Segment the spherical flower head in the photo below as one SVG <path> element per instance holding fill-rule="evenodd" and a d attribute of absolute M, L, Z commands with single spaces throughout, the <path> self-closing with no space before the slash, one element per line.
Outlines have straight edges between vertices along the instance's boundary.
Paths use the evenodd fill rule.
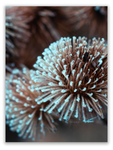
<path fill-rule="evenodd" d="M 41 82 L 37 86 L 43 93 L 44 91 L 43 99 L 39 97 L 37 102 L 40 104 L 43 102 L 51 100 L 50 104 L 44 109 L 50 113 L 55 109 L 57 109 L 57 111 L 60 115 L 59 120 L 68 121 L 74 117 L 84 122 L 88 122 L 92 121 L 95 117 L 104 118 L 103 114 L 104 106 L 107 105 L 107 51 L 107 47 L 104 43 L 105 41 L 102 37 L 101 41 L 99 37 L 98 41 L 96 38 L 92 38 L 92 42 L 88 41 L 87 43 L 86 37 L 78 38 L 74 37 L 70 38 L 69 37 L 65 38 L 62 38 L 58 41 L 51 44 L 48 49 L 47 47 L 43 53 L 44 57 L 38 56 L 36 63 L 34 66 L 37 70 L 37 74 L 34 78 L 34 82 Z"/>
<path fill-rule="evenodd" d="M 41 93 L 37 88 L 36 84 L 31 79 L 31 77 L 34 75 L 33 70 L 29 71 L 28 69 L 24 67 L 22 72 L 21 70 L 15 69 L 12 72 L 12 74 L 6 77 L 6 117 L 7 121 L 6 121 L 12 131 L 16 131 L 20 137 L 27 138 L 32 138 L 32 140 L 34 140 L 38 138 L 36 137 L 40 138 L 40 135 L 43 136 L 41 135 L 45 136 L 45 127 L 53 132 L 56 130 L 56 126 L 55 128 L 53 117 L 50 114 L 43 111 L 45 107 L 48 103 L 37 104 L 37 99 L 40 95 L 41 98 Z"/>

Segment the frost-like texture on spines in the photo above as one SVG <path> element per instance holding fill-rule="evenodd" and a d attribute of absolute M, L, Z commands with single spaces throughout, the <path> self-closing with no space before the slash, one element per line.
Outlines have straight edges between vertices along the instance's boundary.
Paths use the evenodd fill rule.
<path fill-rule="evenodd" d="M 107 46 L 103 43 L 105 42 L 103 38 L 101 40 L 99 39 L 93 38 L 91 43 L 90 39 L 87 44 L 86 37 L 79 37 L 78 39 L 75 37 L 71 38 L 67 37 L 68 38 L 62 38 L 58 41 L 53 43 L 47 48 L 45 50 L 42 54 L 44 55 L 43 59 L 39 55 L 36 62 L 33 66 L 37 69 L 36 76 L 32 78 L 35 82 L 41 82 L 37 86 L 44 94 L 40 97 L 37 98 L 37 104 L 41 104 L 41 103 L 49 101 L 51 98 L 51 101 L 48 106 L 43 110 L 49 113 L 53 113 L 51 112 L 57 107 L 57 111 L 60 115 L 59 120 L 69 121 L 70 119 L 74 117 L 85 122 L 89 122 L 95 118 L 95 117 L 104 118 L 103 113 L 104 105 L 107 105 L 107 50 Z"/>
<path fill-rule="evenodd" d="M 6 117 L 7 121 L 5 122 L 11 127 L 9 128 L 13 131 L 16 131 L 20 137 L 27 138 L 32 138 L 33 141 L 43 135 L 44 137 L 45 135 L 45 128 L 53 132 L 56 130 L 55 124 L 52 116 L 49 114 L 43 111 L 43 110 L 48 103 L 43 103 L 40 105 L 37 104 L 36 101 L 39 96 L 41 93 L 35 87 L 34 81 L 32 81 L 30 76 L 34 75 L 33 71 L 34 70 L 30 71 L 26 68 L 23 68 L 23 72 L 19 71 L 18 69 L 14 69 L 12 72 L 12 74 L 6 77 Z"/>

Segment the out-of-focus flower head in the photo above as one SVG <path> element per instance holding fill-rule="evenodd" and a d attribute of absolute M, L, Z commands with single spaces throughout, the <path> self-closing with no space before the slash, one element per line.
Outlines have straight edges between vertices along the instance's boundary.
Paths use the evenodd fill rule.
<path fill-rule="evenodd" d="M 28 31 L 29 27 L 27 24 L 32 18 L 32 16 L 28 16 L 30 17 L 28 18 L 24 15 L 26 11 L 26 9 L 24 9 L 24 10 L 19 7 L 6 7 L 6 18 L 5 16 L 6 20 L 5 22 L 6 32 L 6 61 L 7 65 L 11 63 L 17 63 L 17 61 L 19 58 L 20 48 L 25 48 L 26 44 L 28 41 L 30 36 L 30 32 Z"/>
<path fill-rule="evenodd" d="M 72 29 L 73 27 L 73 31 L 76 36 L 80 36 L 79 35 L 83 36 L 87 36 L 89 38 L 97 37 L 104 38 L 107 40 L 107 7 L 105 6 L 91 6 L 77 7 L 79 6 L 75 7 L 75 6 L 73 7 L 65 7 L 65 9 L 64 10 L 67 15 L 69 25 L 70 25 Z"/>
<path fill-rule="evenodd" d="M 38 56 L 36 63 L 34 66 L 37 70 L 37 75 L 32 77 L 35 83 L 38 82 L 38 87 L 41 91 L 45 93 L 37 98 L 37 104 L 40 104 L 44 102 L 48 102 L 51 98 L 51 102 L 48 105 L 44 110 L 51 114 L 54 109 L 57 109 L 57 111 L 60 115 L 59 120 L 63 120 L 68 121 L 74 117 L 85 122 L 89 122 L 97 117 L 104 118 L 103 111 L 108 102 L 107 99 L 107 66 L 108 68 L 107 61 L 107 45 L 104 44 L 105 41 L 103 37 L 100 41 L 100 37 L 99 39 L 93 38 L 91 43 L 90 39 L 87 43 L 87 37 L 78 37 L 78 40 L 76 37 L 68 38 L 61 38 L 60 40 L 50 44 L 49 48 L 46 48 L 42 54 L 44 55 L 43 58 L 40 56 Z"/>
<path fill-rule="evenodd" d="M 42 53 L 44 49 L 45 48 L 49 46 L 49 44 L 55 41 L 60 39 L 61 36 L 67 36 L 72 35 L 72 31 L 67 24 L 67 19 L 66 15 L 63 11 L 63 8 L 65 7 L 51 7 L 33 6 L 22 6 L 20 7 L 13 7 L 9 8 L 10 11 L 14 10 L 15 14 L 13 15 L 18 15 L 20 20 L 18 21 L 17 19 L 16 23 L 20 25 L 21 23 L 23 26 L 21 27 L 27 28 L 29 27 L 30 38 L 28 38 L 28 42 L 26 46 L 27 47 L 21 47 L 21 49 L 19 49 L 19 58 L 18 63 L 26 65 L 28 68 L 32 68 L 33 65 L 36 61 L 36 57 Z M 27 38 L 27 33 L 25 38 L 22 34 L 18 34 L 19 39 L 20 38 L 22 37 L 22 40 L 26 40 Z M 23 24 L 23 20 L 26 24 L 24 25 Z M 23 33 L 23 31 L 21 28 L 22 32 L 20 33 Z M 19 45 L 22 45 L 20 42 Z M 19 27 L 18 32 L 20 29 Z"/>

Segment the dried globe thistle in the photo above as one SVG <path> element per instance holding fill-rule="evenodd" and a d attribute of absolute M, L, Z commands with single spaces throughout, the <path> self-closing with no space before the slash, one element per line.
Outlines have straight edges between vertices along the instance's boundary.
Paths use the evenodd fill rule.
<path fill-rule="evenodd" d="M 30 15 L 28 19 L 24 14 L 26 11 L 26 9 L 24 9 L 24 10 L 18 7 L 6 7 L 6 20 L 5 24 L 6 30 L 5 34 L 6 34 L 6 63 L 9 64 L 13 62 L 17 63 L 17 59 L 19 58 L 19 52 L 20 48 L 25 48 L 26 44 L 27 43 L 30 36 L 30 32 L 28 31 L 29 27 L 27 24 L 27 22 L 28 22 L 32 19 L 32 15 L 31 17 Z"/>
<path fill-rule="evenodd" d="M 20 137 L 27 138 L 32 138 L 32 140 L 35 140 L 37 138 L 37 134 L 40 139 L 40 133 L 42 133 L 41 136 L 43 133 L 43 137 L 45 135 L 45 131 L 44 129 L 45 127 L 53 132 L 56 130 L 55 124 L 53 119 L 52 115 L 49 114 L 43 111 L 43 110 L 48 103 L 48 102 L 38 105 L 36 102 L 37 98 L 42 94 L 36 88 L 35 90 L 35 85 L 34 81 L 32 81 L 30 76 L 32 76 L 34 71 L 33 70 L 29 71 L 28 69 L 24 67 L 22 72 L 17 69 L 14 69 L 10 75 L 7 75 L 6 80 L 6 115 L 7 123 L 10 127 L 11 131 L 16 131 Z"/>
<path fill-rule="evenodd" d="M 65 9 L 64 9 L 67 15 L 69 25 L 73 28 L 73 32 L 77 35 L 87 36 L 88 38 L 99 37 L 107 39 L 107 7 L 105 6 L 85 6 L 83 7 L 65 7 Z"/>
<path fill-rule="evenodd" d="M 55 108 L 60 115 L 59 120 L 63 120 L 67 121 L 74 117 L 79 119 L 84 121 L 82 122 L 88 122 L 89 119 L 94 119 L 95 117 L 104 118 L 103 113 L 105 104 L 106 106 L 107 104 L 107 51 L 107 47 L 104 43 L 105 40 L 102 37 L 101 41 L 100 39 L 93 38 L 91 43 L 89 39 L 87 44 L 86 37 L 79 37 L 78 39 L 75 37 L 71 38 L 67 37 L 68 38 L 62 38 L 58 41 L 51 44 L 48 49 L 47 47 L 43 53 L 44 57 L 38 56 L 36 63 L 34 66 L 37 70 L 37 75 L 31 78 L 36 82 L 41 82 L 37 86 L 44 94 L 37 98 L 37 104 L 40 104 L 44 102 L 48 102 L 51 98 L 51 101 L 48 105 L 44 110 L 51 114 Z"/>
<path fill-rule="evenodd" d="M 51 43 L 55 41 L 60 39 L 61 36 L 67 36 L 71 34 L 72 34 L 71 27 L 70 29 L 66 22 L 67 20 L 66 15 L 63 11 L 63 7 L 51 7 L 33 6 L 23 6 L 19 7 L 18 8 L 16 13 L 22 12 L 22 17 L 25 17 L 27 22 L 27 24 L 30 28 L 29 27 L 29 31 L 31 35 L 29 39 L 29 41 L 26 48 L 21 48 L 21 50 L 19 52 L 20 57 L 18 62 L 25 65 L 30 68 L 32 68 L 33 65 L 36 61 L 38 55 L 41 55 L 42 51 L 43 53 L 44 48 L 48 47 L 50 44 Z M 32 17 L 30 20 L 29 17 Z M 12 7 L 13 9 L 16 7 Z"/>

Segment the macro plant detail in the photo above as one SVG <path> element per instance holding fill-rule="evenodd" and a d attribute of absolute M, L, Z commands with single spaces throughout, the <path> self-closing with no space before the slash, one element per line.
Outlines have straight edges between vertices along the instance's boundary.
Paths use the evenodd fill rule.
<path fill-rule="evenodd" d="M 29 37 L 30 37 L 30 32 L 28 32 L 29 26 L 27 25 L 27 21 L 28 23 L 31 19 L 31 18 L 30 16 L 28 20 L 23 14 L 24 13 L 20 11 L 19 8 L 20 7 L 9 7 L 7 8 L 6 9 L 6 25 L 5 23 L 6 27 L 6 48 L 8 48 L 11 52 L 11 47 L 12 49 L 16 47 L 16 46 L 23 46 L 24 48 L 24 42 L 27 42 Z M 24 41 L 23 43 L 22 45 L 22 41 Z M 20 44 L 21 41 L 21 45 Z M 26 38 L 23 38 L 24 37 Z"/>
<path fill-rule="evenodd" d="M 38 105 L 36 102 L 37 98 L 41 95 L 41 92 L 39 90 L 35 89 L 35 85 L 34 81 L 31 80 L 31 76 L 35 73 L 34 72 L 33 70 L 30 70 L 25 67 L 24 66 L 21 72 L 19 69 L 14 69 L 12 70 L 8 68 L 11 72 L 13 74 L 7 74 L 6 79 L 6 122 L 10 127 L 10 129 L 11 131 L 15 131 L 19 134 L 17 135 L 24 138 L 31 138 L 32 140 L 36 140 L 37 138 L 41 138 L 42 135 L 45 136 L 45 129 L 47 129 L 50 131 L 55 132 L 56 130 L 55 123 L 52 115 L 47 112 L 44 112 L 43 110 L 48 103 L 48 102 Z"/>
<path fill-rule="evenodd" d="M 9 38 L 6 39 L 6 47 L 9 46 L 9 40 L 11 40 L 11 43 L 13 47 L 12 49 L 13 53 L 16 52 L 18 57 L 18 61 L 14 60 L 13 62 L 16 62 L 16 66 L 17 68 L 19 63 L 23 64 L 29 68 L 29 69 L 33 69 L 33 64 L 36 62 L 37 56 L 41 54 L 45 48 L 49 46 L 49 44 L 55 41 L 60 39 L 60 37 L 65 36 L 72 35 L 72 31 L 67 24 L 67 18 L 64 12 L 63 11 L 63 7 L 50 7 L 32 6 L 19 6 L 15 7 L 12 7 L 6 8 L 6 34 L 11 34 Z M 19 50 L 18 51 L 13 48 L 19 48 Z"/>
<path fill-rule="evenodd" d="M 98 37 L 105 38 L 106 40 L 107 36 L 107 7 L 105 6 L 90 6 L 80 7 L 82 6 L 78 7 L 74 6 L 75 7 L 65 7 L 65 9 L 64 10 L 67 15 L 68 20 L 68 24 L 73 28 L 73 32 L 75 32 L 75 34 L 79 36 L 79 35 L 84 36 L 84 35 L 88 37 L 89 38 Z"/>
<path fill-rule="evenodd" d="M 36 101 L 38 105 L 39 104 L 50 102 L 45 108 L 44 111 L 50 113 L 51 115 L 55 108 L 60 115 L 59 120 L 62 121 L 66 121 L 66 122 L 70 121 L 73 117 L 83 121 L 84 122 L 90 122 L 90 118 L 92 121 L 95 117 L 104 118 L 103 111 L 108 102 L 107 97 L 107 66 L 108 68 L 107 61 L 107 46 L 105 42 L 104 38 L 100 39 L 93 38 L 92 41 L 90 39 L 87 43 L 87 37 L 78 37 L 78 40 L 74 35 L 72 38 L 66 37 L 60 39 L 60 40 L 50 44 L 49 48 L 46 48 L 43 53 L 43 58 L 40 56 L 37 57 L 37 60 L 34 66 L 36 70 L 36 75 L 32 76 L 32 80 L 37 83 L 37 88 L 45 93 L 38 97 Z"/>
<path fill-rule="evenodd" d="M 107 120 L 108 114 L 107 110 L 108 100 L 107 78 L 108 64 L 107 37 L 107 22 L 108 10 L 107 6 L 6 6 L 5 11 L 5 37 L 6 69 L 5 84 L 5 102 L 6 132 L 6 142 L 27 142 L 31 141 L 40 142 L 72 142 L 97 141 L 95 142 L 107 141 Z M 57 134 L 47 133 L 50 131 Z M 99 136 L 97 138 L 97 132 Z"/>
<path fill-rule="evenodd" d="M 20 7 L 6 7 L 6 13 L 5 22 L 6 34 L 5 32 L 6 38 L 6 59 L 7 57 L 6 62 L 8 66 L 11 63 L 15 63 L 13 62 L 17 63 L 16 60 L 17 59 L 19 59 L 20 48 L 24 48 L 26 47 L 26 43 L 27 43 L 30 37 L 30 32 L 28 31 L 29 27 L 29 25 L 27 25 L 27 22 L 31 20 L 33 18 L 29 17 L 29 19 L 23 15 L 23 12 L 25 13 L 25 8 L 24 11 L 22 11 L 21 11 Z"/>

